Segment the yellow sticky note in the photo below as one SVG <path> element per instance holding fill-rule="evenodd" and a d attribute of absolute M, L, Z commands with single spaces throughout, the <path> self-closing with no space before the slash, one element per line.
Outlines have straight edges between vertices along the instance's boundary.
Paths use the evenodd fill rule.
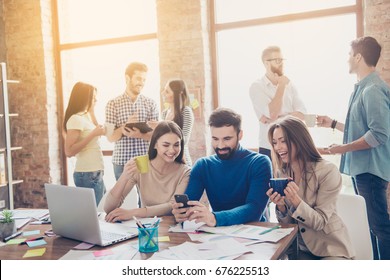
<path fill-rule="evenodd" d="M 12 239 L 5 243 L 9 245 L 15 244 L 19 244 L 25 241 L 27 239 L 23 238 L 20 238 L 22 239 Z"/>
<path fill-rule="evenodd" d="M 42 256 L 45 253 L 46 249 L 47 248 L 38 248 L 40 249 L 35 249 L 29 250 L 24 254 L 23 258 L 36 257 Z"/>
<path fill-rule="evenodd" d="M 159 242 L 169 242 L 170 240 L 169 236 L 159 236 L 158 239 Z"/>
<path fill-rule="evenodd" d="M 199 107 L 199 103 L 197 99 L 193 99 L 191 103 L 191 107 L 194 109 L 197 109 Z"/>

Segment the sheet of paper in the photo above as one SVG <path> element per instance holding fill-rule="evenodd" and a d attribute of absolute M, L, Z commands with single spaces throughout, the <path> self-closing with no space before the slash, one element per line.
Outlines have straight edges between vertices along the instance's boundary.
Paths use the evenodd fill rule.
<path fill-rule="evenodd" d="M 19 219 L 16 219 L 15 222 L 16 228 L 19 229 L 23 227 L 25 225 L 30 221 L 31 221 L 31 218 L 26 218 L 22 219 L 23 218 Z"/>
<path fill-rule="evenodd" d="M 209 242 L 198 244 L 190 242 L 186 242 L 180 245 L 168 248 L 180 259 L 191 260 L 223 259 L 227 259 L 236 258 L 241 255 L 247 252 L 250 252 L 250 249 L 245 246 L 232 238 L 225 239 L 213 242 Z"/>
<path fill-rule="evenodd" d="M 15 210 L 11 210 L 13 214 L 13 218 L 16 219 L 27 219 L 25 218 L 31 219 L 31 218 L 35 219 L 39 219 L 44 216 L 49 214 L 49 210 L 47 209 L 17 209 Z M 1 211 L 0 214 L 0 218 L 2 218 L 3 217 Z"/>
<path fill-rule="evenodd" d="M 218 234 L 223 234 L 238 237 L 252 239 L 267 242 L 278 242 L 282 238 L 286 236 L 292 232 L 294 228 L 281 228 L 273 230 L 265 234 L 259 234 L 270 228 L 265 227 L 250 225 L 233 225 L 235 226 L 221 227 L 213 227 L 203 226 L 198 229 L 201 230 Z"/>
<path fill-rule="evenodd" d="M 85 243 L 87 242 L 83 242 L 74 247 L 73 248 L 77 250 L 87 250 L 93 247 L 94 245 L 95 247 L 95 244 Z"/>
<path fill-rule="evenodd" d="M 42 256 L 46 251 L 46 248 L 40 248 L 38 249 L 32 249 L 27 251 L 23 256 L 23 258 L 36 257 Z"/>
<path fill-rule="evenodd" d="M 195 220 L 189 221 L 187 220 L 182 223 L 182 227 L 184 231 L 189 232 L 193 232 L 195 231 L 205 224 L 204 222 L 196 223 Z"/>
<path fill-rule="evenodd" d="M 74 250 L 69 250 L 65 255 L 60 258 L 62 260 L 129 260 L 133 258 L 138 252 L 138 240 L 137 240 L 127 243 L 111 248 L 112 254 L 106 255 L 95 256 L 93 252 L 98 252 L 100 251 Z"/>

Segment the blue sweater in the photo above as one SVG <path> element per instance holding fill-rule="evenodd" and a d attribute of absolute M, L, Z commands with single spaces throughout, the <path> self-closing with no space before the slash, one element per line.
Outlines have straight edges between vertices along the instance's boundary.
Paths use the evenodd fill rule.
<path fill-rule="evenodd" d="M 205 189 L 216 219 L 216 226 L 224 226 L 262 220 L 262 214 L 268 202 L 268 197 L 266 193 L 271 175 L 271 163 L 268 157 L 245 149 L 239 146 L 231 159 L 225 160 L 220 159 L 215 155 L 199 159 L 195 164 L 192 169 L 188 186 L 186 192 L 190 200 L 199 200 Z"/>

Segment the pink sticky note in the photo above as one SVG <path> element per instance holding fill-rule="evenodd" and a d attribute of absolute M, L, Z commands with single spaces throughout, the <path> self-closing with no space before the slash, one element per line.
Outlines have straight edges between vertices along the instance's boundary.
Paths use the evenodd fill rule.
<path fill-rule="evenodd" d="M 97 251 L 93 252 L 93 254 L 95 257 L 99 257 L 104 256 L 111 255 L 114 253 L 110 250 L 100 250 L 102 251 Z"/>

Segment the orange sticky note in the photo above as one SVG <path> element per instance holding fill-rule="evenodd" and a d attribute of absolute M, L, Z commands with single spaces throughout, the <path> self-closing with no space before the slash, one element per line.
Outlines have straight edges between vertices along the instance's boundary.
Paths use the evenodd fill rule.
<path fill-rule="evenodd" d="M 35 249 L 29 250 L 24 254 L 23 258 L 36 257 L 42 256 L 45 253 L 46 249 L 47 248 L 38 248 L 40 249 Z"/>

